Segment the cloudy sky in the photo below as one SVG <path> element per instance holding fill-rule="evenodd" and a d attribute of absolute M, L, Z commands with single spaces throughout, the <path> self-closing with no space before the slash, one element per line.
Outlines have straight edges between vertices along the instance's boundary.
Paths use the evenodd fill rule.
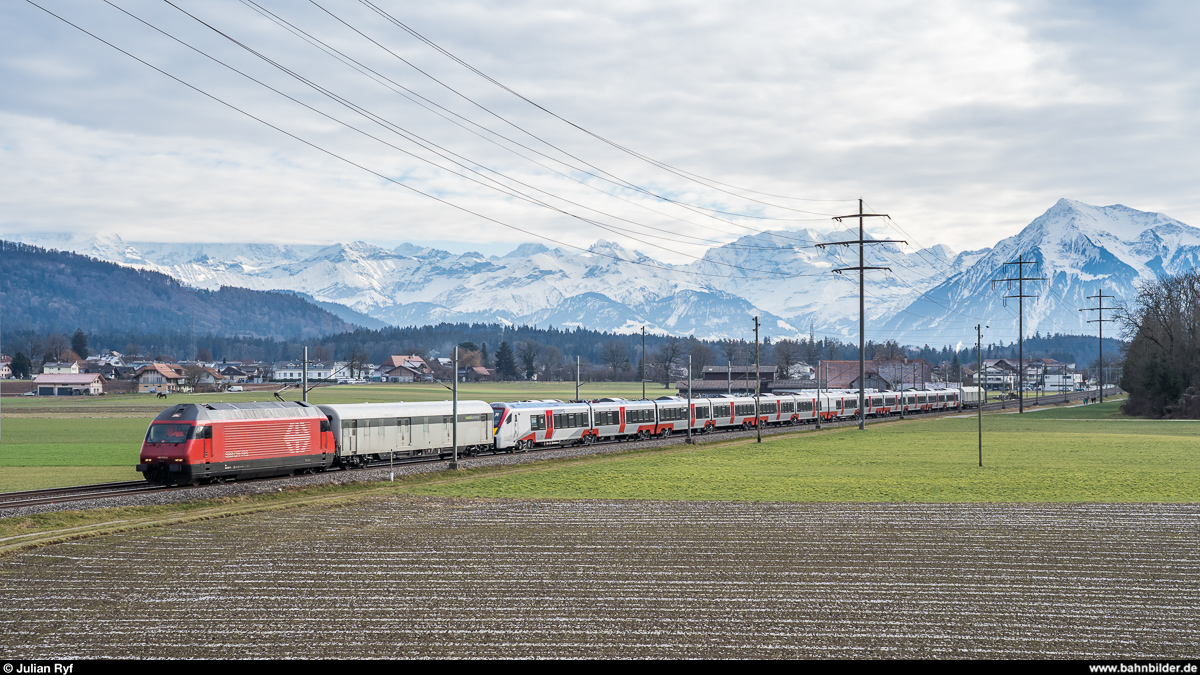
<path fill-rule="evenodd" d="M 898 225 L 876 233 L 961 250 L 989 246 L 1023 227 L 1061 197 L 1162 212 L 1199 226 L 1200 85 L 1200 6 L 1194 3 L 817 2 L 455 2 L 222 0 L 35 1 L 97 37 L 91 37 L 25 0 L 0 5 L 0 236 L 42 232 L 113 233 L 132 241 L 336 242 L 417 243 L 492 253 L 529 241 L 586 246 L 599 239 L 615 240 L 661 259 L 684 262 L 707 246 L 760 230 L 805 227 L 828 234 L 832 215 L 852 212 L 859 197 Z M 496 81 L 488 81 L 388 20 L 392 18 Z"/>

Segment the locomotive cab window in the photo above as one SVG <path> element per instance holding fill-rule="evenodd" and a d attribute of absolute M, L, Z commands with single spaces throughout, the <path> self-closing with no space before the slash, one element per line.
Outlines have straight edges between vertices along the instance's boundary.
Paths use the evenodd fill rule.
<path fill-rule="evenodd" d="M 164 443 L 175 444 L 182 443 L 190 439 L 192 435 L 194 427 L 183 424 L 155 424 L 151 425 L 147 433 L 146 442 L 159 444 Z"/>

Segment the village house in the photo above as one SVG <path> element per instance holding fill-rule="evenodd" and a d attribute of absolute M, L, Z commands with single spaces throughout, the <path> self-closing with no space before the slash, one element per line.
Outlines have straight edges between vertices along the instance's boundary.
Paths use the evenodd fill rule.
<path fill-rule="evenodd" d="M 371 381 L 388 382 L 399 382 L 432 381 L 434 372 L 422 357 L 415 355 L 394 355 L 389 357 L 372 371 L 370 377 Z"/>
<path fill-rule="evenodd" d="M 182 390 L 184 383 L 183 367 L 173 364 L 165 364 L 155 362 L 140 368 L 133 374 L 138 384 L 138 393 L 174 393 Z"/>
<path fill-rule="evenodd" d="M 80 374 L 80 363 L 73 361 L 67 362 L 45 362 L 43 365 L 43 374 Z"/>

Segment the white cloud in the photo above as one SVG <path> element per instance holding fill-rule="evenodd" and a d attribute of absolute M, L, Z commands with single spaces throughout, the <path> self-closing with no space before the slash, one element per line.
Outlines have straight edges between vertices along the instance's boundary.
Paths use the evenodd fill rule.
<path fill-rule="evenodd" d="M 391 11 L 441 45 L 549 108 L 607 137 L 689 171 L 772 193 L 819 198 L 865 197 L 873 208 L 891 213 L 919 243 L 975 249 L 1012 234 L 1061 196 L 1163 211 L 1186 222 L 1200 222 L 1200 206 L 1195 197 L 1197 48 L 1187 30 L 1195 11 L 1183 3 L 1136 8 L 1050 3 L 864 2 L 789 3 L 503 2 L 383 3 Z M 407 193 L 224 108 L 25 4 L 0 9 L 0 162 L 8 179 L 0 187 L 5 232 L 39 229 L 116 232 L 127 239 L 304 241 L 371 240 L 514 242 L 532 238 Z M 639 241 L 509 199 L 387 149 L 234 75 L 107 7 L 52 1 L 52 9 L 164 68 L 306 139 L 488 216 L 577 245 L 608 238 L 666 260 L 684 257 L 647 245 L 657 233 L 640 228 Z M 235 2 L 184 4 L 274 58 L 380 115 L 473 160 L 559 196 L 675 233 L 728 237 L 745 230 L 631 194 L 638 205 L 615 201 L 500 150 L 369 81 Z M 716 208 L 746 213 L 763 207 L 695 186 L 615 151 L 468 74 L 352 1 L 330 0 L 327 6 L 418 65 L 526 128 L 622 178 Z M 269 1 L 273 9 L 402 84 L 485 126 L 554 155 L 554 151 L 435 85 L 309 5 Z M 357 125 L 371 126 L 159 2 L 117 2 L 297 98 Z M 835 213 L 853 206 L 799 202 L 799 208 Z M 671 243 L 671 251 L 696 254 L 701 246 Z"/>

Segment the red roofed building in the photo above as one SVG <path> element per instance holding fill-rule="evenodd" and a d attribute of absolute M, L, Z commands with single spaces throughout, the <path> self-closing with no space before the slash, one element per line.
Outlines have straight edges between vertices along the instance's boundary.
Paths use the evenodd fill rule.
<path fill-rule="evenodd" d="M 138 369 L 134 374 L 134 378 L 138 383 L 138 393 L 153 393 L 157 392 L 168 393 L 179 391 L 184 379 L 182 368 L 173 364 L 164 364 L 155 362 Z"/>

